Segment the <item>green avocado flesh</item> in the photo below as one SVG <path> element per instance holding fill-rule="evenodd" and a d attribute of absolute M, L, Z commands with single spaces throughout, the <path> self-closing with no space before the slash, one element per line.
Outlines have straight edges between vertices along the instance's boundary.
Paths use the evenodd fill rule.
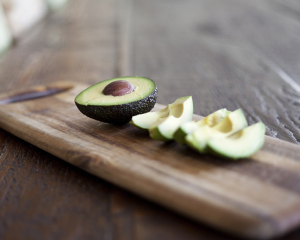
<path fill-rule="evenodd" d="M 173 135 L 180 125 L 185 122 L 191 121 L 193 113 L 193 105 L 192 96 L 182 97 L 177 99 L 174 103 L 170 104 L 165 108 L 161 110 L 156 112 L 152 112 L 139 115 L 133 117 L 130 123 L 131 124 L 142 129 L 149 130 L 150 137 L 154 139 L 164 141 L 168 141 L 173 139 Z"/>
<path fill-rule="evenodd" d="M 190 96 L 186 97 L 182 97 L 177 99 L 174 103 L 169 105 L 169 115 L 165 117 L 163 117 L 159 119 L 150 126 L 149 131 L 150 137 L 156 140 L 164 141 L 168 141 L 173 139 L 173 136 L 176 130 L 178 129 L 181 124 L 192 120 L 193 112 L 193 103 L 192 98 L 193 97 Z"/>
<path fill-rule="evenodd" d="M 259 122 L 251 126 L 247 127 L 224 139 L 210 139 L 207 144 L 209 150 L 212 150 L 212 152 L 225 157 L 233 159 L 245 158 L 251 156 L 263 146 L 264 142 L 265 127 L 263 123 Z"/>
<path fill-rule="evenodd" d="M 142 114 L 134 116 L 130 122 L 130 124 L 139 128 L 149 131 L 150 137 L 156 140 L 167 141 L 174 139 L 179 143 L 184 144 L 193 149 L 201 153 L 210 153 L 227 158 L 237 159 L 247 157 L 258 151 L 262 147 L 264 142 L 265 126 L 260 122 L 249 127 L 244 114 L 240 108 L 230 113 L 226 108 L 216 111 L 197 122 L 192 121 L 193 111 L 193 105 L 192 96 L 179 98 L 173 103 L 164 108 L 159 111 Z"/>
<path fill-rule="evenodd" d="M 157 88 L 155 82 L 150 79 L 141 77 L 121 77 L 103 81 L 91 86 L 79 93 L 75 99 L 75 103 L 81 113 L 91 118 L 104 122 L 116 124 L 124 124 L 129 122 L 133 116 L 149 112 L 155 105 L 157 97 Z M 131 83 L 134 87 L 133 91 L 122 96 L 103 95 L 103 91 L 108 84 L 119 80 L 123 80 Z"/>
<path fill-rule="evenodd" d="M 224 138 L 244 128 L 248 125 L 245 117 L 241 109 L 239 109 L 230 113 L 221 121 L 212 127 L 208 125 L 201 126 L 196 130 L 190 134 L 189 134 L 184 138 L 188 146 L 195 150 L 199 151 L 201 153 L 205 153 L 207 150 L 207 142 L 211 139 L 216 139 L 214 138 L 220 139 Z"/>
<path fill-rule="evenodd" d="M 145 130 L 149 130 L 150 126 L 154 123 L 159 119 L 165 118 L 165 117 L 169 116 L 170 110 L 169 104 L 167 107 L 158 111 L 154 112 L 150 112 L 134 116 L 130 122 L 130 124 L 141 129 Z"/>
<path fill-rule="evenodd" d="M 210 127 L 212 127 L 216 125 L 216 124 L 220 122 L 231 112 L 225 108 L 216 111 L 210 114 L 206 117 L 197 122 L 193 121 L 187 122 L 181 125 L 174 134 L 174 139 L 179 143 L 183 145 L 185 144 L 185 139 L 186 135 L 190 134 L 195 131 L 200 127 L 206 125 Z"/>

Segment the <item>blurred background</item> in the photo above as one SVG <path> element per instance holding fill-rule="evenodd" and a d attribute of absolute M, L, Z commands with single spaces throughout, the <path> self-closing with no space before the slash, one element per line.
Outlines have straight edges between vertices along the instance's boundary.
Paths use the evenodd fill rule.
<path fill-rule="evenodd" d="M 46 15 L 48 11 L 54 10 L 60 7 L 65 4 L 68 0 L 28 0 L 24 1 L 20 0 L 1 0 L 0 3 L 0 52 L 5 51 L 10 45 L 13 39 L 17 39 L 19 37 L 23 34 L 38 22 Z"/>

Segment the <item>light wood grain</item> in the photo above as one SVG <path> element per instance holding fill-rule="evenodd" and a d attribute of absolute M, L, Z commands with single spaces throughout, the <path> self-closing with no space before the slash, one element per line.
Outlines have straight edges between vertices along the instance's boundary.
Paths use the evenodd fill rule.
<path fill-rule="evenodd" d="M 202 155 L 174 143 L 163 143 L 150 139 L 147 133 L 129 125 L 115 126 L 95 121 L 84 116 L 79 112 L 73 102 L 76 95 L 87 86 L 78 85 L 69 91 L 52 96 L 29 101 L 0 106 L 1 119 L 0 126 L 4 129 L 48 152 L 76 166 L 158 203 L 205 223 L 240 236 L 264 239 L 280 235 L 300 224 L 300 189 L 296 184 L 300 179 L 299 175 L 300 163 L 298 157 L 300 149 L 297 145 L 266 137 L 266 142 L 262 150 L 249 159 L 238 161 L 231 161 L 207 155 Z M 265 179 L 265 174 L 271 175 L 275 173 L 288 176 L 292 182 L 287 179 Z M 162 108 L 158 104 L 155 109 Z"/>

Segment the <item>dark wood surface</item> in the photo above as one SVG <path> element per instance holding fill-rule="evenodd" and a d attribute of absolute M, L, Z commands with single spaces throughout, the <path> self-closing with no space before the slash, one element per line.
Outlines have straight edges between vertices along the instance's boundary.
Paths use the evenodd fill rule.
<path fill-rule="evenodd" d="M 261 0 L 250 1 L 242 0 L 190 0 L 184 1 L 110 0 L 71 0 L 64 8 L 50 15 L 17 43 L 0 61 L 0 74 L 1 92 L 61 80 L 92 84 L 105 79 L 125 75 L 141 75 L 156 80 L 159 91 L 158 102 L 165 104 L 172 103 L 178 96 L 193 95 L 196 114 L 204 115 L 223 107 L 233 110 L 240 107 L 246 114 L 249 122 L 263 121 L 266 125 L 268 135 L 298 144 L 300 140 L 299 118 L 300 92 L 300 3 L 296 0 L 279 1 Z M 0 164 L 0 239 L 182 239 L 235 239 L 230 236 L 182 217 L 82 171 L 0 129 L 1 152 Z M 300 228 L 281 239 L 299 239 Z M 267 178 L 281 178 L 277 174 Z"/>

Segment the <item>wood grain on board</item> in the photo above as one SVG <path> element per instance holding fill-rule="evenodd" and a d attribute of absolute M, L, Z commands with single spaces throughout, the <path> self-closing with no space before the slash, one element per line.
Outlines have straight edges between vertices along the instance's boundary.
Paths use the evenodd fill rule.
<path fill-rule="evenodd" d="M 91 84 L 109 78 L 125 75 L 142 75 L 153 79 L 157 82 L 159 90 L 159 102 L 165 104 L 173 102 L 178 96 L 193 95 L 196 114 L 205 115 L 219 108 L 226 107 L 231 110 L 241 107 L 246 114 L 249 122 L 263 121 L 267 125 L 268 135 L 298 144 L 299 140 L 299 57 L 299 4 L 298 0 L 276 1 L 239 1 L 235 0 L 217 1 L 144 1 L 72 0 L 62 9 L 49 16 L 26 36 L 1 59 L 0 68 L 1 92 L 64 80 Z M 47 238 L 64 239 L 208 239 L 220 240 L 234 238 L 202 224 L 197 224 L 100 179 L 96 178 L 25 142 L 1 130 L 0 187 L 0 235 L 2 239 L 43 239 Z M 256 161 L 245 161 L 240 165 L 247 169 L 246 179 L 255 176 L 265 184 L 282 188 L 297 195 L 297 177 L 293 173 L 298 165 L 286 159 L 287 165 L 272 155 L 275 161 L 264 163 L 268 170 L 260 167 L 264 164 Z M 239 174 L 240 168 L 215 160 L 213 164 Z M 294 240 L 299 238 L 299 228 L 282 239 Z M 298 158 L 292 150 L 288 159 Z M 280 215 L 289 216 L 288 211 Z"/>
<path fill-rule="evenodd" d="M 300 224 L 300 187 L 294 183 L 299 181 L 300 164 L 298 157 L 300 153 L 300 146 L 267 137 L 265 146 L 250 158 L 239 161 L 230 161 L 206 155 L 199 154 L 175 143 L 164 143 L 150 139 L 147 132 L 133 127 L 129 125 L 115 126 L 90 119 L 80 113 L 74 104 L 74 97 L 89 85 L 78 85 L 63 93 L 28 101 L 4 105 L 0 107 L 0 126 L 7 131 L 36 146 L 76 166 L 160 204 L 188 216 L 212 226 L 242 237 L 265 239 L 281 235 L 294 228 Z M 265 173 L 271 174 L 275 173 L 281 175 L 280 179 L 266 179 Z M 156 109 L 160 109 L 162 105 L 157 104 Z M 199 120 L 200 116 L 195 116 L 195 120 Z"/>

